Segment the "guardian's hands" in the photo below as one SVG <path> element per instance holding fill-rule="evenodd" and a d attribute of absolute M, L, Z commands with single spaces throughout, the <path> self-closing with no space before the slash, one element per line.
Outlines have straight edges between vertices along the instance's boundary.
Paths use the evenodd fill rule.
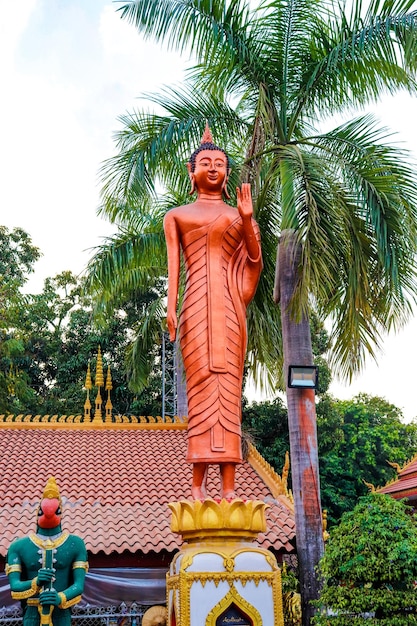
<path fill-rule="evenodd" d="M 46 589 L 39 594 L 39 601 L 41 605 L 51 605 L 58 606 L 62 600 L 55 589 Z M 38 570 L 37 579 L 38 585 L 46 587 L 51 585 L 55 580 L 55 569 L 51 568 L 42 568 Z"/>
<path fill-rule="evenodd" d="M 58 592 L 54 589 L 50 589 L 52 590 L 46 590 L 40 593 L 39 598 L 39 602 L 42 606 L 47 605 L 59 606 L 61 602 L 61 598 L 58 594 Z"/>
<path fill-rule="evenodd" d="M 240 216 L 244 219 L 250 219 L 253 215 L 253 205 L 252 201 L 250 183 L 243 183 L 241 187 L 236 189 L 237 193 L 237 206 Z"/>
<path fill-rule="evenodd" d="M 49 568 L 41 568 L 38 570 L 37 579 L 37 583 L 39 587 L 45 586 L 50 584 L 54 579 L 55 581 L 55 569 Z"/>

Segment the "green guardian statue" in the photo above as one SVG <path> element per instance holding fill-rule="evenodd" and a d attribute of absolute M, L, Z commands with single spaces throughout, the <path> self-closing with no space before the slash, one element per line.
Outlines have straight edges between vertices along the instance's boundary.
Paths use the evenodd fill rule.
<path fill-rule="evenodd" d="M 62 505 L 58 487 L 53 476 L 48 481 L 39 506 L 36 532 L 14 541 L 9 548 L 6 565 L 6 573 L 9 579 L 12 598 L 23 601 L 23 626 L 71 626 L 71 607 L 80 601 L 88 568 L 86 546 L 81 538 L 63 531 L 61 527 Z"/>

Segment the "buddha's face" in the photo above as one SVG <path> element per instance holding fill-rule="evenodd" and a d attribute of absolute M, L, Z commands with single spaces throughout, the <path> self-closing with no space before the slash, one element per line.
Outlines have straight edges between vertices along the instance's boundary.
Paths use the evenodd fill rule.
<path fill-rule="evenodd" d="M 226 155 L 222 152 L 217 150 L 203 150 L 196 156 L 195 167 L 193 174 L 195 185 L 199 192 L 205 192 L 212 193 L 221 191 L 225 185 L 228 175 Z"/>

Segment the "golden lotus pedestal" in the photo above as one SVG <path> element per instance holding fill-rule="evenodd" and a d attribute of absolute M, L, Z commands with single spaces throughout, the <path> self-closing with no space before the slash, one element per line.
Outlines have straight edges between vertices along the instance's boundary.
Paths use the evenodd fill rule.
<path fill-rule="evenodd" d="M 282 600 L 280 571 L 273 554 L 255 543 L 258 533 L 266 531 L 265 509 L 267 505 L 260 501 L 225 500 L 217 501 L 208 499 L 203 501 L 182 501 L 168 504 L 172 512 L 171 529 L 182 535 L 184 543 L 179 553 L 174 557 L 167 575 L 167 602 L 168 626 L 283 626 Z"/>

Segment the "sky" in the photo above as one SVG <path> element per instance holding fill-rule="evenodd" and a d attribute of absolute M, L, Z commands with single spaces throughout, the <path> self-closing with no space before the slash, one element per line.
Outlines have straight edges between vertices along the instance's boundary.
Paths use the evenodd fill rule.
<path fill-rule="evenodd" d="M 82 272 L 95 247 L 114 232 L 114 227 L 96 215 L 99 204 L 99 169 L 104 160 L 117 153 L 112 134 L 121 127 L 118 117 L 135 108 L 146 108 L 145 94 L 156 91 L 165 84 L 181 84 L 186 60 L 149 41 L 145 42 L 132 26 L 121 20 L 117 12 L 118 3 L 100 0 L 20 0 L 17 2 L 2 2 L 2 19 L 0 23 L 0 62 L 2 81 L 2 95 L 0 99 L 0 166 L 1 196 L 0 223 L 10 228 L 20 227 L 27 231 L 43 254 L 28 284 L 28 291 L 41 292 L 44 279 L 68 269 L 77 274 Z M 417 417 L 417 404 L 414 393 L 417 340 L 417 314 L 403 330 L 386 338 L 377 365 L 369 360 L 364 371 L 349 385 L 334 381 L 330 390 L 336 398 L 347 399 L 361 392 L 382 396 L 402 410 L 406 422 Z M 400 94 L 383 100 L 374 111 L 384 125 L 397 132 L 395 139 L 417 156 L 417 127 L 415 120 L 416 103 L 407 95 Z"/>

